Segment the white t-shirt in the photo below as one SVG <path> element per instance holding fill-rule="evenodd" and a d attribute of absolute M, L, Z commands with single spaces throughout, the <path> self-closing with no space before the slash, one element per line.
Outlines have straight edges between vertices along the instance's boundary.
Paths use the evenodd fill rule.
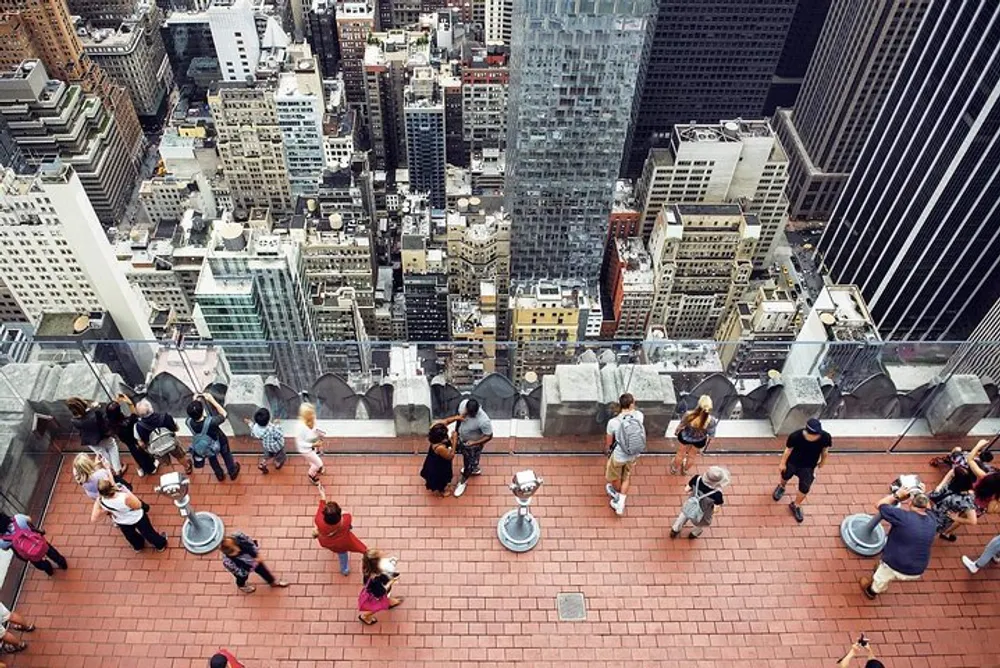
<path fill-rule="evenodd" d="M 296 448 L 298 454 L 307 454 L 313 451 L 314 444 L 321 438 L 320 435 L 315 427 L 311 428 L 307 426 L 303 421 L 298 421 L 294 435 Z"/>
<path fill-rule="evenodd" d="M 624 412 L 610 419 L 607 424 L 606 434 L 611 435 L 616 440 L 617 434 L 621 427 L 622 416 L 628 414 Z M 616 444 L 611 456 L 619 463 L 627 463 L 637 460 L 640 455 L 630 457 L 624 454 L 621 449 Z M 644 416 L 642 412 L 636 409 L 630 413 L 637 418 L 639 422 L 644 424 Z"/>

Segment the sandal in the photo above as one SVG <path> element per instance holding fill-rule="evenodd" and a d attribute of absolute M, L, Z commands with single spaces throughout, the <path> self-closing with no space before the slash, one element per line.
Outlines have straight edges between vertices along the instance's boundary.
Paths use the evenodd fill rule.
<path fill-rule="evenodd" d="M 377 619 L 373 617 L 374 618 L 368 618 L 366 619 L 363 615 L 359 615 L 357 619 L 367 626 L 373 625 L 377 623 Z"/>
<path fill-rule="evenodd" d="M 953 534 L 948 534 L 940 533 L 939 536 L 942 539 L 949 542 L 956 542 L 958 537 Z"/>
<path fill-rule="evenodd" d="M 2 642 L 0 645 L 0 651 L 7 654 L 11 654 L 23 651 L 27 649 L 27 643 L 23 642 L 15 643 Z"/>
<path fill-rule="evenodd" d="M 271 583 L 270 584 L 271 587 L 278 588 L 285 588 L 289 586 L 289 582 L 282 580 L 278 580 L 278 581 Z"/>
<path fill-rule="evenodd" d="M 679 471 L 676 466 L 672 461 L 669 469 L 669 473 L 672 475 L 678 475 Z"/>
<path fill-rule="evenodd" d="M 307 474 L 307 477 L 313 485 L 319 485 L 320 481 L 318 477 L 315 477 Z"/>
<path fill-rule="evenodd" d="M 253 585 L 246 585 L 238 588 L 240 589 L 238 590 L 246 594 L 251 594 L 256 591 L 256 587 Z"/>
<path fill-rule="evenodd" d="M 12 629 L 28 633 L 33 632 L 36 628 L 35 624 L 30 624 L 26 626 L 19 624 L 15 622 L 7 622 Z"/>

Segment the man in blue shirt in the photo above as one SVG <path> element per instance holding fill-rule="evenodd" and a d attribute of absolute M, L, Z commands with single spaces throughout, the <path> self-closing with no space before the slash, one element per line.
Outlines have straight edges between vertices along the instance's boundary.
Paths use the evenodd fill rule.
<path fill-rule="evenodd" d="M 874 599 L 886 590 L 891 581 L 919 579 L 929 564 L 931 547 L 937 534 L 937 521 L 926 512 L 931 502 L 925 494 L 918 491 L 911 497 L 909 490 L 901 489 L 895 493 L 885 497 L 878 502 L 877 509 L 882 518 L 892 525 L 878 566 L 873 575 L 861 578 L 860 583 L 863 593 L 870 599 Z M 897 505 L 908 500 L 909 509 Z"/>

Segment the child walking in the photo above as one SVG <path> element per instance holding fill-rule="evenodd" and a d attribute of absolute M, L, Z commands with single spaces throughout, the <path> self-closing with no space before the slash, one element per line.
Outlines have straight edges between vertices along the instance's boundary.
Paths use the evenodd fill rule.
<path fill-rule="evenodd" d="M 280 470 L 285 464 L 287 457 L 284 435 L 279 425 L 271 420 L 271 415 L 268 409 L 262 407 L 257 410 L 253 417 L 253 421 L 245 418 L 244 422 L 250 426 L 251 435 L 261 441 L 263 451 L 257 468 L 265 475 L 269 473 L 268 462 L 273 461 L 275 466 L 275 470 Z"/>
<path fill-rule="evenodd" d="M 299 421 L 295 434 L 296 451 L 309 463 L 308 478 L 315 485 L 319 484 L 319 475 L 324 472 L 323 462 L 317 451 L 320 440 L 325 434 L 316 427 L 316 407 L 310 403 L 302 403 L 299 409 Z"/>
<path fill-rule="evenodd" d="M 394 598 L 390 596 L 391 589 L 398 579 L 400 574 L 396 570 L 396 560 L 392 558 L 387 558 L 378 549 L 369 549 L 362 558 L 363 578 L 363 587 L 358 597 L 359 620 L 366 625 L 374 625 L 377 621 L 375 613 L 396 607 L 403 602 L 403 598 Z"/>

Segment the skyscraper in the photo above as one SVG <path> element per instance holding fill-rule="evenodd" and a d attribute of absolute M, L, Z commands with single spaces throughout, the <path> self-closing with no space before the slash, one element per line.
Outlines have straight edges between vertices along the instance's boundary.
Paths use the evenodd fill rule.
<path fill-rule="evenodd" d="M 514 227 L 512 234 L 512 274 L 519 278 L 578 278 L 597 282 L 617 176 L 634 109 L 635 94 L 643 55 L 651 32 L 654 7 L 653 0 L 611 0 L 600 3 L 554 3 L 543 0 L 516 0 L 513 15 L 505 197 Z"/>
<path fill-rule="evenodd" d="M 768 262 L 778 232 L 786 222 L 787 202 L 783 194 L 787 175 L 787 158 L 778 139 L 766 120 L 736 120 L 699 124 L 678 124 L 672 129 L 670 147 L 651 150 L 636 188 L 636 196 L 643 212 L 642 233 L 648 240 L 658 215 L 664 205 L 672 203 L 693 203 L 722 204 L 745 200 L 746 212 L 756 214 L 760 225 L 760 235 L 753 258 L 754 264 L 759 267 Z"/>
<path fill-rule="evenodd" d="M 628 176 L 638 176 L 650 148 L 669 142 L 672 126 L 679 123 L 712 122 L 722 118 L 759 117 L 784 48 L 788 31 L 799 0 L 673 0 L 659 0 L 654 35 L 645 72 L 638 115 L 623 169 Z"/>
<path fill-rule="evenodd" d="M 779 109 L 774 119 L 775 128 L 789 156 L 789 183 L 786 191 L 792 218 L 828 219 L 881 109 L 931 0 L 835 0 L 828 17 L 794 109 Z"/>
<path fill-rule="evenodd" d="M 441 87 L 435 71 L 430 67 L 418 67 L 414 71 L 409 85 L 404 90 L 404 109 L 407 161 L 411 188 L 418 192 L 429 192 L 431 207 L 444 208 L 446 200 L 446 153 L 445 108 Z"/>
<path fill-rule="evenodd" d="M 769 117 L 773 115 L 777 107 L 792 107 L 795 103 L 825 22 L 832 0 L 799 0 L 766 98 L 762 116 Z"/>
<path fill-rule="evenodd" d="M 7 286 L 28 318 L 36 325 L 46 313 L 84 313 L 96 310 L 108 310 L 126 339 L 149 340 L 153 337 L 148 322 L 148 311 L 129 285 L 76 173 L 70 165 L 58 161 L 44 164 L 37 174 L 16 175 L 11 169 L 0 170 L 0 249 L 0 281 Z"/>
<path fill-rule="evenodd" d="M 117 129 L 124 141 L 131 160 L 137 165 L 144 144 L 138 117 L 128 92 L 124 87 L 113 84 L 106 74 L 86 53 L 76 32 L 65 0 L 0 0 L 0 71 L 8 71 L 17 67 L 25 60 L 41 60 L 52 79 L 80 85 L 84 92 L 97 94 L 107 109 L 112 112 Z"/>
<path fill-rule="evenodd" d="M 1000 5 L 972 0 L 934 0 L 927 5 L 927 12 L 860 155 L 817 248 L 834 281 L 859 285 L 882 338 L 964 340 L 1000 298 L 1000 236 L 996 222 L 1000 213 L 1000 49 Z"/>

